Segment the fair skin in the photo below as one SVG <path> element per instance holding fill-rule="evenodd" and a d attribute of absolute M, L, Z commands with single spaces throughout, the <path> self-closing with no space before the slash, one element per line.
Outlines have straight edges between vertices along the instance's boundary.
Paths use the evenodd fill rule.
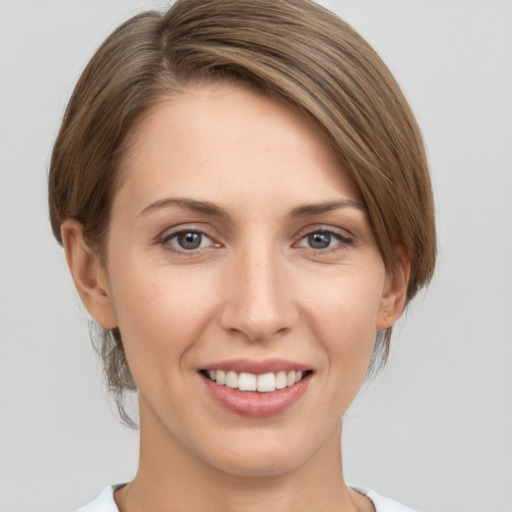
<path fill-rule="evenodd" d="M 357 188 L 312 126 L 288 106 L 234 85 L 199 85 L 158 105 L 138 126 L 124 163 L 122 180 L 114 198 L 104 267 L 84 242 L 80 223 L 70 218 L 62 224 L 63 241 L 72 275 L 84 304 L 98 323 L 107 328 L 119 327 L 130 367 L 139 392 L 141 446 L 139 470 L 134 480 L 115 494 L 121 512 L 178 510 L 267 511 L 372 511 L 371 501 L 344 485 L 340 451 L 341 419 L 359 389 L 368 368 L 377 331 L 392 325 L 403 312 L 407 279 L 387 275 Z M 241 391 L 213 381 L 206 370 L 231 370 L 256 375 L 276 373 L 300 368 L 303 379 L 276 391 Z"/>

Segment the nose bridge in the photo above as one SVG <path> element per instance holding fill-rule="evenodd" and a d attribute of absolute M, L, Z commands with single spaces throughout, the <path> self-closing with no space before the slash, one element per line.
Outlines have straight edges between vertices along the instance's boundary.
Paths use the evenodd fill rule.
<path fill-rule="evenodd" d="M 250 247 L 240 253 L 231 264 L 228 273 L 226 286 L 227 296 L 222 321 L 225 329 L 243 332 L 251 341 L 264 341 L 279 333 L 284 332 L 292 327 L 297 317 L 292 301 L 290 285 L 286 278 L 286 263 L 275 247 L 269 245 L 265 247 L 258 244 L 258 248 Z"/>

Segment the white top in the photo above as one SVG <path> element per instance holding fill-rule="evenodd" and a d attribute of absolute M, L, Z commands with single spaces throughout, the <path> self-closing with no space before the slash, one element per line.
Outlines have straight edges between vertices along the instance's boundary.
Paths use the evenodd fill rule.
<path fill-rule="evenodd" d="M 76 512 L 119 512 L 114 500 L 114 491 L 123 486 L 125 484 L 117 484 L 106 488 L 95 500 L 75 511 Z M 368 497 L 373 503 L 377 512 L 415 512 L 414 510 L 402 505 L 395 501 L 385 497 L 381 496 L 373 490 L 368 490 L 360 488 L 355 488 L 353 489 Z"/>

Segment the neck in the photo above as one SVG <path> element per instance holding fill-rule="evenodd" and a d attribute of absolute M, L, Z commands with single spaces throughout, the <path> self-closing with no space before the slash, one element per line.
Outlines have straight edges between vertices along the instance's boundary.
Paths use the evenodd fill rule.
<path fill-rule="evenodd" d="M 366 498 L 349 489 L 344 482 L 341 458 L 341 421 L 318 451 L 303 464 L 285 473 L 266 476 L 240 476 L 215 467 L 201 459 L 191 450 L 169 434 L 161 425 L 162 431 L 156 433 L 154 424 L 147 428 L 141 416 L 141 437 L 139 469 L 134 480 L 114 494 L 120 512 L 139 512 L 146 509 L 155 512 L 167 512 L 171 510 L 186 510 L 190 512 L 209 510 L 221 510 L 225 512 L 250 512 L 257 511 L 278 512 L 323 510 L 351 512 L 373 509 Z"/>

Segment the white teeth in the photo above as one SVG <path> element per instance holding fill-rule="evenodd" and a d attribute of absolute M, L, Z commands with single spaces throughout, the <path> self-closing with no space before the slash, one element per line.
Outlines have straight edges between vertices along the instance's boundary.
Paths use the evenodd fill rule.
<path fill-rule="evenodd" d="M 225 384 L 227 387 L 234 388 L 238 388 L 238 375 L 236 372 L 232 371 L 228 371 L 226 374 Z"/>
<path fill-rule="evenodd" d="M 243 372 L 239 374 L 238 381 L 238 386 L 239 390 L 244 391 L 256 391 L 257 387 L 257 379 L 256 375 L 248 373 Z"/>
<path fill-rule="evenodd" d="M 276 375 L 276 389 L 283 389 L 288 386 L 287 385 L 287 379 L 286 372 L 284 371 L 279 371 Z"/>
<path fill-rule="evenodd" d="M 268 373 L 266 374 L 258 375 L 257 380 L 257 390 L 260 392 L 270 392 L 275 391 L 276 387 L 276 376 L 272 373 Z"/>
<path fill-rule="evenodd" d="M 226 374 L 225 372 L 221 370 L 217 370 L 216 373 L 216 379 L 215 379 L 218 384 L 224 385 L 226 381 Z M 214 380 L 213 378 L 212 380 Z"/>
<path fill-rule="evenodd" d="M 218 384 L 243 391 L 274 392 L 272 391 L 283 389 L 292 385 L 298 382 L 304 377 L 304 373 L 300 371 L 280 371 L 276 373 L 268 373 L 258 375 L 246 372 L 238 373 L 234 371 L 208 370 L 206 373 L 210 379 Z"/>

